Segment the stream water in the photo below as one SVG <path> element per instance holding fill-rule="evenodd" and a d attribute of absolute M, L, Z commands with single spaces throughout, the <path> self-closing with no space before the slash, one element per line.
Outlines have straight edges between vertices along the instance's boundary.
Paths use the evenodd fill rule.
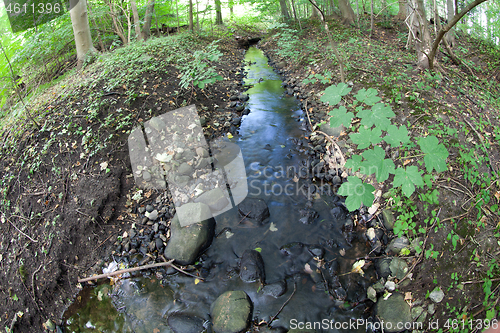
<path fill-rule="evenodd" d="M 246 54 L 245 59 L 247 75 L 245 81 L 250 99 L 247 107 L 252 111 L 242 119 L 239 135 L 230 140 L 240 147 L 245 163 L 248 182 L 249 196 L 263 199 L 269 207 L 270 218 L 262 223 L 243 221 L 236 208 L 216 217 L 216 237 L 202 258 L 206 277 L 203 283 L 182 274 L 170 274 L 159 279 L 153 275 L 122 279 L 113 286 L 108 283 L 81 292 L 77 301 L 64 317 L 67 332 L 173 332 L 166 319 L 174 313 L 180 313 L 201 318 L 209 323 L 210 305 L 224 292 L 230 290 L 244 290 L 253 302 L 253 322 L 269 321 L 293 293 L 291 300 L 272 323 L 273 327 L 293 328 L 295 322 L 348 322 L 362 317 L 365 306 L 356 307 L 357 302 L 364 299 L 366 285 L 370 282 L 370 267 L 364 278 L 358 274 L 348 274 L 356 258 L 362 257 L 369 251 L 361 241 L 348 244 L 341 229 L 349 218 L 336 203 L 339 199 L 331 194 L 328 184 L 312 184 L 308 178 L 299 176 L 310 172 L 307 148 L 303 127 L 304 115 L 296 99 L 285 95 L 280 78 L 269 65 L 261 50 L 251 47 Z M 260 282 L 245 283 L 238 276 L 238 261 L 245 250 L 259 248 L 265 265 L 266 283 L 286 282 L 287 292 L 276 298 L 263 293 Z M 308 207 L 320 215 L 310 223 L 302 223 L 300 211 Z M 338 330 L 318 328 L 316 332 L 335 332 Z M 322 264 L 322 270 L 317 269 L 318 262 Z M 313 259 L 319 255 L 323 260 Z"/>

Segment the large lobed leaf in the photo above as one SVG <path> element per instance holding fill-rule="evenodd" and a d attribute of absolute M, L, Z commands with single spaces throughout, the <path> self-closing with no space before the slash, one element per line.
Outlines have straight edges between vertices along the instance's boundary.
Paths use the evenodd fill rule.
<path fill-rule="evenodd" d="M 357 113 L 357 117 L 361 118 L 361 124 L 370 127 L 374 125 L 382 130 L 387 130 L 389 125 L 391 123 L 389 119 L 395 116 L 395 115 L 390 106 L 388 106 L 382 103 L 378 103 L 371 108 L 373 109 L 363 110 Z"/>
<path fill-rule="evenodd" d="M 372 192 L 376 189 L 372 185 L 364 183 L 356 176 L 348 176 L 348 182 L 342 184 L 338 191 L 338 195 L 347 196 L 345 203 L 348 210 L 350 211 L 354 211 L 360 208 L 362 204 L 369 207 L 373 204 L 374 196 Z"/>
<path fill-rule="evenodd" d="M 327 103 L 332 106 L 338 104 L 341 100 L 342 96 L 348 95 L 352 88 L 349 88 L 347 84 L 343 83 L 339 83 L 338 85 L 333 85 L 325 89 L 324 94 L 320 99 L 323 102 Z"/>
<path fill-rule="evenodd" d="M 424 182 L 420 172 L 416 166 L 411 166 L 405 169 L 400 167 L 396 169 L 393 184 L 394 187 L 402 186 L 402 190 L 406 197 L 410 197 L 414 193 L 415 189 L 415 185 L 420 187 L 424 185 Z"/>
<path fill-rule="evenodd" d="M 354 118 L 354 114 L 351 112 L 347 112 L 347 109 L 343 106 L 341 106 L 337 109 L 335 109 L 329 112 L 328 114 L 332 116 L 332 118 L 330 118 L 330 126 L 333 127 L 345 126 L 347 128 L 350 126 L 352 118 Z"/>
<path fill-rule="evenodd" d="M 418 142 L 422 150 L 425 155 L 424 160 L 427 172 L 431 172 L 434 168 L 437 172 L 441 172 L 447 170 L 446 160 L 449 155 L 448 151 L 444 145 L 439 143 L 438 139 L 434 136 L 426 136 L 428 137 L 421 138 Z"/>
<path fill-rule="evenodd" d="M 373 129 L 368 129 L 364 127 L 361 127 L 358 133 L 353 133 L 349 135 L 354 144 L 358 144 L 358 149 L 363 149 L 368 147 L 372 144 L 375 145 L 382 141 L 381 134 L 382 134 L 381 129 L 377 127 Z"/>
<path fill-rule="evenodd" d="M 395 170 L 395 166 L 393 161 L 389 159 L 385 159 L 385 151 L 380 147 L 376 146 L 372 149 L 364 151 L 362 154 L 365 159 L 362 166 L 367 171 L 363 173 L 368 175 L 374 173 L 375 173 L 378 182 L 383 182 L 389 178 L 389 174 L 394 174 Z"/>
<path fill-rule="evenodd" d="M 355 97 L 358 101 L 366 104 L 371 106 L 375 104 L 381 100 L 381 98 L 377 96 L 378 93 L 376 89 L 370 88 L 367 90 L 363 88 L 358 91 L 358 92 L 355 96 Z"/>

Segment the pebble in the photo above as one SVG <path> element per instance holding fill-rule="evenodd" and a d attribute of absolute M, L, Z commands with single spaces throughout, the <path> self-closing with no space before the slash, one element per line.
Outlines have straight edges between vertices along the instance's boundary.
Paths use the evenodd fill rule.
<path fill-rule="evenodd" d="M 156 210 L 151 211 L 153 212 L 147 213 L 146 212 L 146 217 L 151 221 L 155 221 L 158 217 L 158 211 Z"/>

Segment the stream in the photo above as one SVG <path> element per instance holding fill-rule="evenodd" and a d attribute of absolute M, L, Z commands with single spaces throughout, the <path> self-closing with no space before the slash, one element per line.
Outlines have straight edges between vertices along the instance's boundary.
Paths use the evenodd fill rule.
<path fill-rule="evenodd" d="M 239 134 L 228 140 L 239 146 L 244 160 L 248 183 L 248 196 L 265 200 L 271 216 L 261 223 L 242 218 L 236 207 L 215 217 L 216 229 L 212 244 L 202 256 L 204 282 L 180 273 L 169 274 L 143 273 L 119 280 L 112 285 L 109 281 L 92 288 L 85 287 L 63 317 L 66 332 L 176 332 L 171 327 L 204 327 L 210 332 L 210 305 L 223 293 L 230 290 L 244 290 L 253 304 L 252 323 L 267 323 L 283 308 L 270 327 L 290 329 L 302 322 L 342 323 L 364 318 L 366 289 L 375 279 L 374 267 L 367 267 L 364 276 L 351 272 L 353 263 L 370 251 L 365 242 L 352 231 L 353 222 L 342 207 L 341 199 L 332 194 L 332 184 L 319 181 L 311 182 L 311 159 L 305 129 L 307 118 L 295 97 L 285 95 L 280 76 L 268 65 L 268 60 L 260 49 L 251 46 L 245 57 L 247 107 L 251 112 L 242 118 Z M 263 292 L 262 282 L 245 283 L 238 275 L 239 261 L 244 251 L 257 248 L 263 258 L 265 269 L 265 284 L 286 286 L 285 292 L 278 296 Z M 316 332 L 366 332 L 364 326 L 357 329 L 341 330 L 323 326 L 316 328 Z M 174 322 L 185 321 L 180 326 Z"/>

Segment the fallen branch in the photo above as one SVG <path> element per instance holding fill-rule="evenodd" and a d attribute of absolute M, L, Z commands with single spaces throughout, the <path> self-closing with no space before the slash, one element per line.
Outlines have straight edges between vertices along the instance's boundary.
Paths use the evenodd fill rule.
<path fill-rule="evenodd" d="M 170 266 L 174 267 L 173 263 L 175 259 L 173 259 L 166 262 L 146 265 L 138 267 L 131 268 L 119 270 L 113 272 L 97 275 L 94 276 L 81 279 L 78 279 L 78 283 L 80 283 L 99 279 L 104 278 L 106 278 L 122 274 L 127 273 L 153 268 L 165 266 Z"/>
<path fill-rule="evenodd" d="M 26 234 L 18 228 L 7 218 L 5 218 L 17 231 L 32 241 L 32 242 L 37 243 L 38 243 L 38 241 L 32 238 L 28 235 Z"/>

